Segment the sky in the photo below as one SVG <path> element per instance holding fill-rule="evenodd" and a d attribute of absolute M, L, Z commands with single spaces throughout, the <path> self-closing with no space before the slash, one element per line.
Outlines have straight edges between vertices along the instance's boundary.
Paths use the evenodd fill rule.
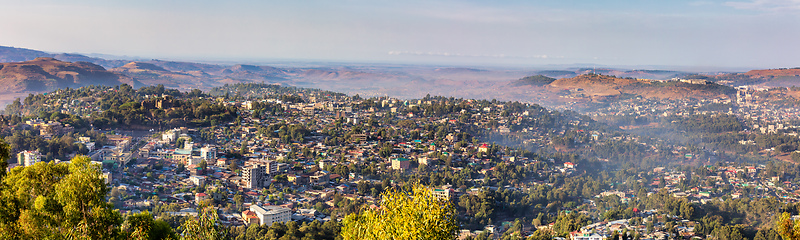
<path fill-rule="evenodd" d="M 100 0 L 53 1 L 43 0 L 0 0 L 0 45 L 27 48 L 51 52 L 96 53 L 176 60 L 215 61 L 247 61 L 270 60 L 489 65 L 535 66 L 559 64 L 640 65 L 765 68 L 798 67 L 800 62 L 800 0 L 724 0 L 720 1 L 668 0 L 570 0 L 534 1 L 356 0 L 285 1 L 243 0 L 212 1 L 152 0 L 122 1 Z"/>

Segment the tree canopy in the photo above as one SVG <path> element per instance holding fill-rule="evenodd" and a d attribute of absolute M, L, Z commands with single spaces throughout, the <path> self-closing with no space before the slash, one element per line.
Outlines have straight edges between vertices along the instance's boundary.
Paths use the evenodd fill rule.
<path fill-rule="evenodd" d="M 408 190 L 394 189 L 387 189 L 383 195 L 380 208 L 374 209 L 366 209 L 359 214 L 350 214 L 344 219 L 341 234 L 344 239 L 454 239 L 458 227 L 456 223 L 456 211 L 449 201 L 437 198 L 430 189 L 419 184 L 413 184 Z"/>
<path fill-rule="evenodd" d="M 111 239 L 120 235 L 119 227 L 123 220 L 119 212 L 110 204 L 104 201 L 108 191 L 99 165 L 92 164 L 89 158 L 84 156 L 77 156 L 68 164 L 48 162 L 41 162 L 29 167 L 18 167 L 11 170 L 0 185 L 0 239 Z"/>

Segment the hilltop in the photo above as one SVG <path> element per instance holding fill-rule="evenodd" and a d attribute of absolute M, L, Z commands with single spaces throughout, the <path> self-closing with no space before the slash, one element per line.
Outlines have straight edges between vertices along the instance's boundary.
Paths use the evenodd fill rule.
<path fill-rule="evenodd" d="M 527 86 L 525 85 L 534 86 L 543 86 L 551 83 L 555 81 L 557 79 L 541 75 L 534 75 L 536 76 L 531 76 L 525 77 L 513 82 L 512 85 L 517 86 Z"/>
<path fill-rule="evenodd" d="M 109 60 L 100 58 L 90 57 L 84 55 L 68 53 L 49 53 L 31 49 L 0 46 L 0 62 L 17 62 L 30 61 L 42 57 L 47 57 L 69 62 L 76 62 L 80 61 L 84 62 L 88 62 L 108 68 L 112 68 L 121 66 L 127 62 L 123 60 Z"/>
<path fill-rule="evenodd" d="M 709 99 L 729 95 L 732 89 L 721 86 L 759 85 L 764 86 L 796 86 L 800 69 L 783 69 L 755 70 L 744 73 L 713 74 L 651 69 L 632 69 L 574 67 L 565 69 L 543 69 L 539 70 L 519 69 L 449 67 L 412 65 L 372 64 L 363 65 L 357 64 L 348 65 L 320 63 L 294 65 L 285 63 L 273 66 L 253 64 L 180 62 L 176 61 L 154 60 L 145 61 L 109 60 L 76 54 L 57 54 L 22 48 L 0 47 L 0 60 L 29 61 L 36 57 L 49 57 L 63 61 L 74 61 L 89 62 L 103 67 L 122 79 L 136 80 L 134 84 L 157 85 L 188 91 L 192 89 L 208 90 L 228 84 L 243 83 L 271 84 L 331 90 L 364 97 L 389 95 L 401 98 L 420 98 L 427 94 L 465 98 L 490 99 L 536 103 L 555 108 L 588 109 L 615 99 L 623 99 L 634 96 L 663 99 L 682 99 L 686 98 Z M 45 90 L 59 85 L 36 80 L 24 86 L 19 84 L 0 89 L 0 103 L 19 96 L 4 96 L 16 91 Z M 703 79 L 714 83 L 701 85 L 663 80 L 675 78 Z M 47 77 L 34 77 L 30 79 L 47 79 Z M 84 82 L 76 82 L 76 87 Z"/>
<path fill-rule="evenodd" d="M 587 74 L 597 74 L 617 76 L 623 78 L 654 79 L 670 79 L 674 77 L 682 77 L 693 73 L 677 71 L 663 70 L 646 70 L 642 69 L 636 70 L 630 70 L 607 68 L 576 68 L 578 69 L 558 70 L 544 70 L 536 72 L 536 74 L 554 78 L 570 78 Z"/>
<path fill-rule="evenodd" d="M 800 79 L 800 68 L 781 68 L 779 69 L 771 69 L 753 70 L 743 73 L 732 73 L 709 76 L 709 77 L 714 79 L 717 83 L 733 86 L 751 85 L 763 87 L 786 87 L 799 86 L 798 82 Z"/>
<path fill-rule="evenodd" d="M 789 69 L 786 68 L 776 69 L 754 70 L 752 70 L 743 74 L 748 76 L 764 78 L 781 77 L 800 77 L 800 68 L 793 68 Z"/>
<path fill-rule="evenodd" d="M 17 93 L 25 91 L 48 91 L 60 88 L 77 87 L 88 85 L 100 85 L 111 86 L 123 84 L 127 84 L 135 87 L 144 86 L 141 82 L 124 75 L 108 71 L 101 66 L 87 62 L 66 62 L 47 57 L 41 57 L 30 61 L 6 63 L 0 63 L 0 92 L 13 93 Z"/>
<path fill-rule="evenodd" d="M 639 95 L 646 98 L 670 99 L 697 98 L 714 98 L 729 95 L 733 93 L 732 88 L 709 82 L 705 84 L 696 84 L 674 81 L 663 82 L 657 81 L 642 80 L 631 78 L 622 78 L 611 76 L 596 74 L 586 74 L 575 77 L 558 79 L 547 85 L 549 90 L 558 92 L 575 97 L 588 97 L 596 100 L 606 98 L 619 96 L 625 94 Z"/>

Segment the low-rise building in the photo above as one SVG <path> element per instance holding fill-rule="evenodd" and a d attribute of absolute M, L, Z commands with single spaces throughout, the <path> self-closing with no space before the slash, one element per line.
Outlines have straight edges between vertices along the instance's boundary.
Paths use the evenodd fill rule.
<path fill-rule="evenodd" d="M 312 184 L 319 185 L 327 184 L 330 180 L 330 175 L 323 172 L 318 172 L 311 176 L 310 175 L 310 180 Z"/>
<path fill-rule="evenodd" d="M 197 193 L 195 196 L 195 202 L 196 204 L 200 204 L 201 202 L 210 198 L 210 196 L 208 194 L 204 193 Z"/>
<path fill-rule="evenodd" d="M 195 185 L 200 186 L 204 185 L 206 180 L 204 176 L 201 176 L 193 175 L 189 177 L 190 181 L 195 184 Z"/>
<path fill-rule="evenodd" d="M 246 211 L 242 212 L 242 217 L 244 224 L 244 225 L 248 226 L 252 224 L 259 224 L 260 221 L 258 217 L 255 212 L 248 210 L 244 210 Z"/>
<path fill-rule="evenodd" d="M 255 213 L 259 220 L 259 224 L 262 225 L 270 226 L 274 223 L 279 222 L 283 223 L 291 221 L 291 210 L 287 208 L 283 207 L 275 206 L 260 206 L 256 204 L 250 205 L 250 211 Z"/>

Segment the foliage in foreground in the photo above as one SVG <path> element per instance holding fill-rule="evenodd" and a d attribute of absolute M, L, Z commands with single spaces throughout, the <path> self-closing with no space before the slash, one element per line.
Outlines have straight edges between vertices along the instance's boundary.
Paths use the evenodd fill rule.
<path fill-rule="evenodd" d="M 449 201 L 439 199 L 432 193 L 431 189 L 415 183 L 409 190 L 389 189 L 383 194 L 380 208 L 374 209 L 365 209 L 362 213 L 349 215 L 344 219 L 341 234 L 344 239 L 454 239 L 458 227 L 456 223 L 456 211 Z"/>
<path fill-rule="evenodd" d="M 105 197 L 108 191 L 101 173 L 100 166 L 92 164 L 89 158 L 84 156 L 72 158 L 71 164 L 58 164 L 51 162 L 47 163 L 41 162 L 29 167 L 18 167 L 11 170 L 0 185 L 0 239 L 111 239 L 120 236 L 119 226 L 123 221 L 121 215 L 110 204 L 105 202 Z"/>

